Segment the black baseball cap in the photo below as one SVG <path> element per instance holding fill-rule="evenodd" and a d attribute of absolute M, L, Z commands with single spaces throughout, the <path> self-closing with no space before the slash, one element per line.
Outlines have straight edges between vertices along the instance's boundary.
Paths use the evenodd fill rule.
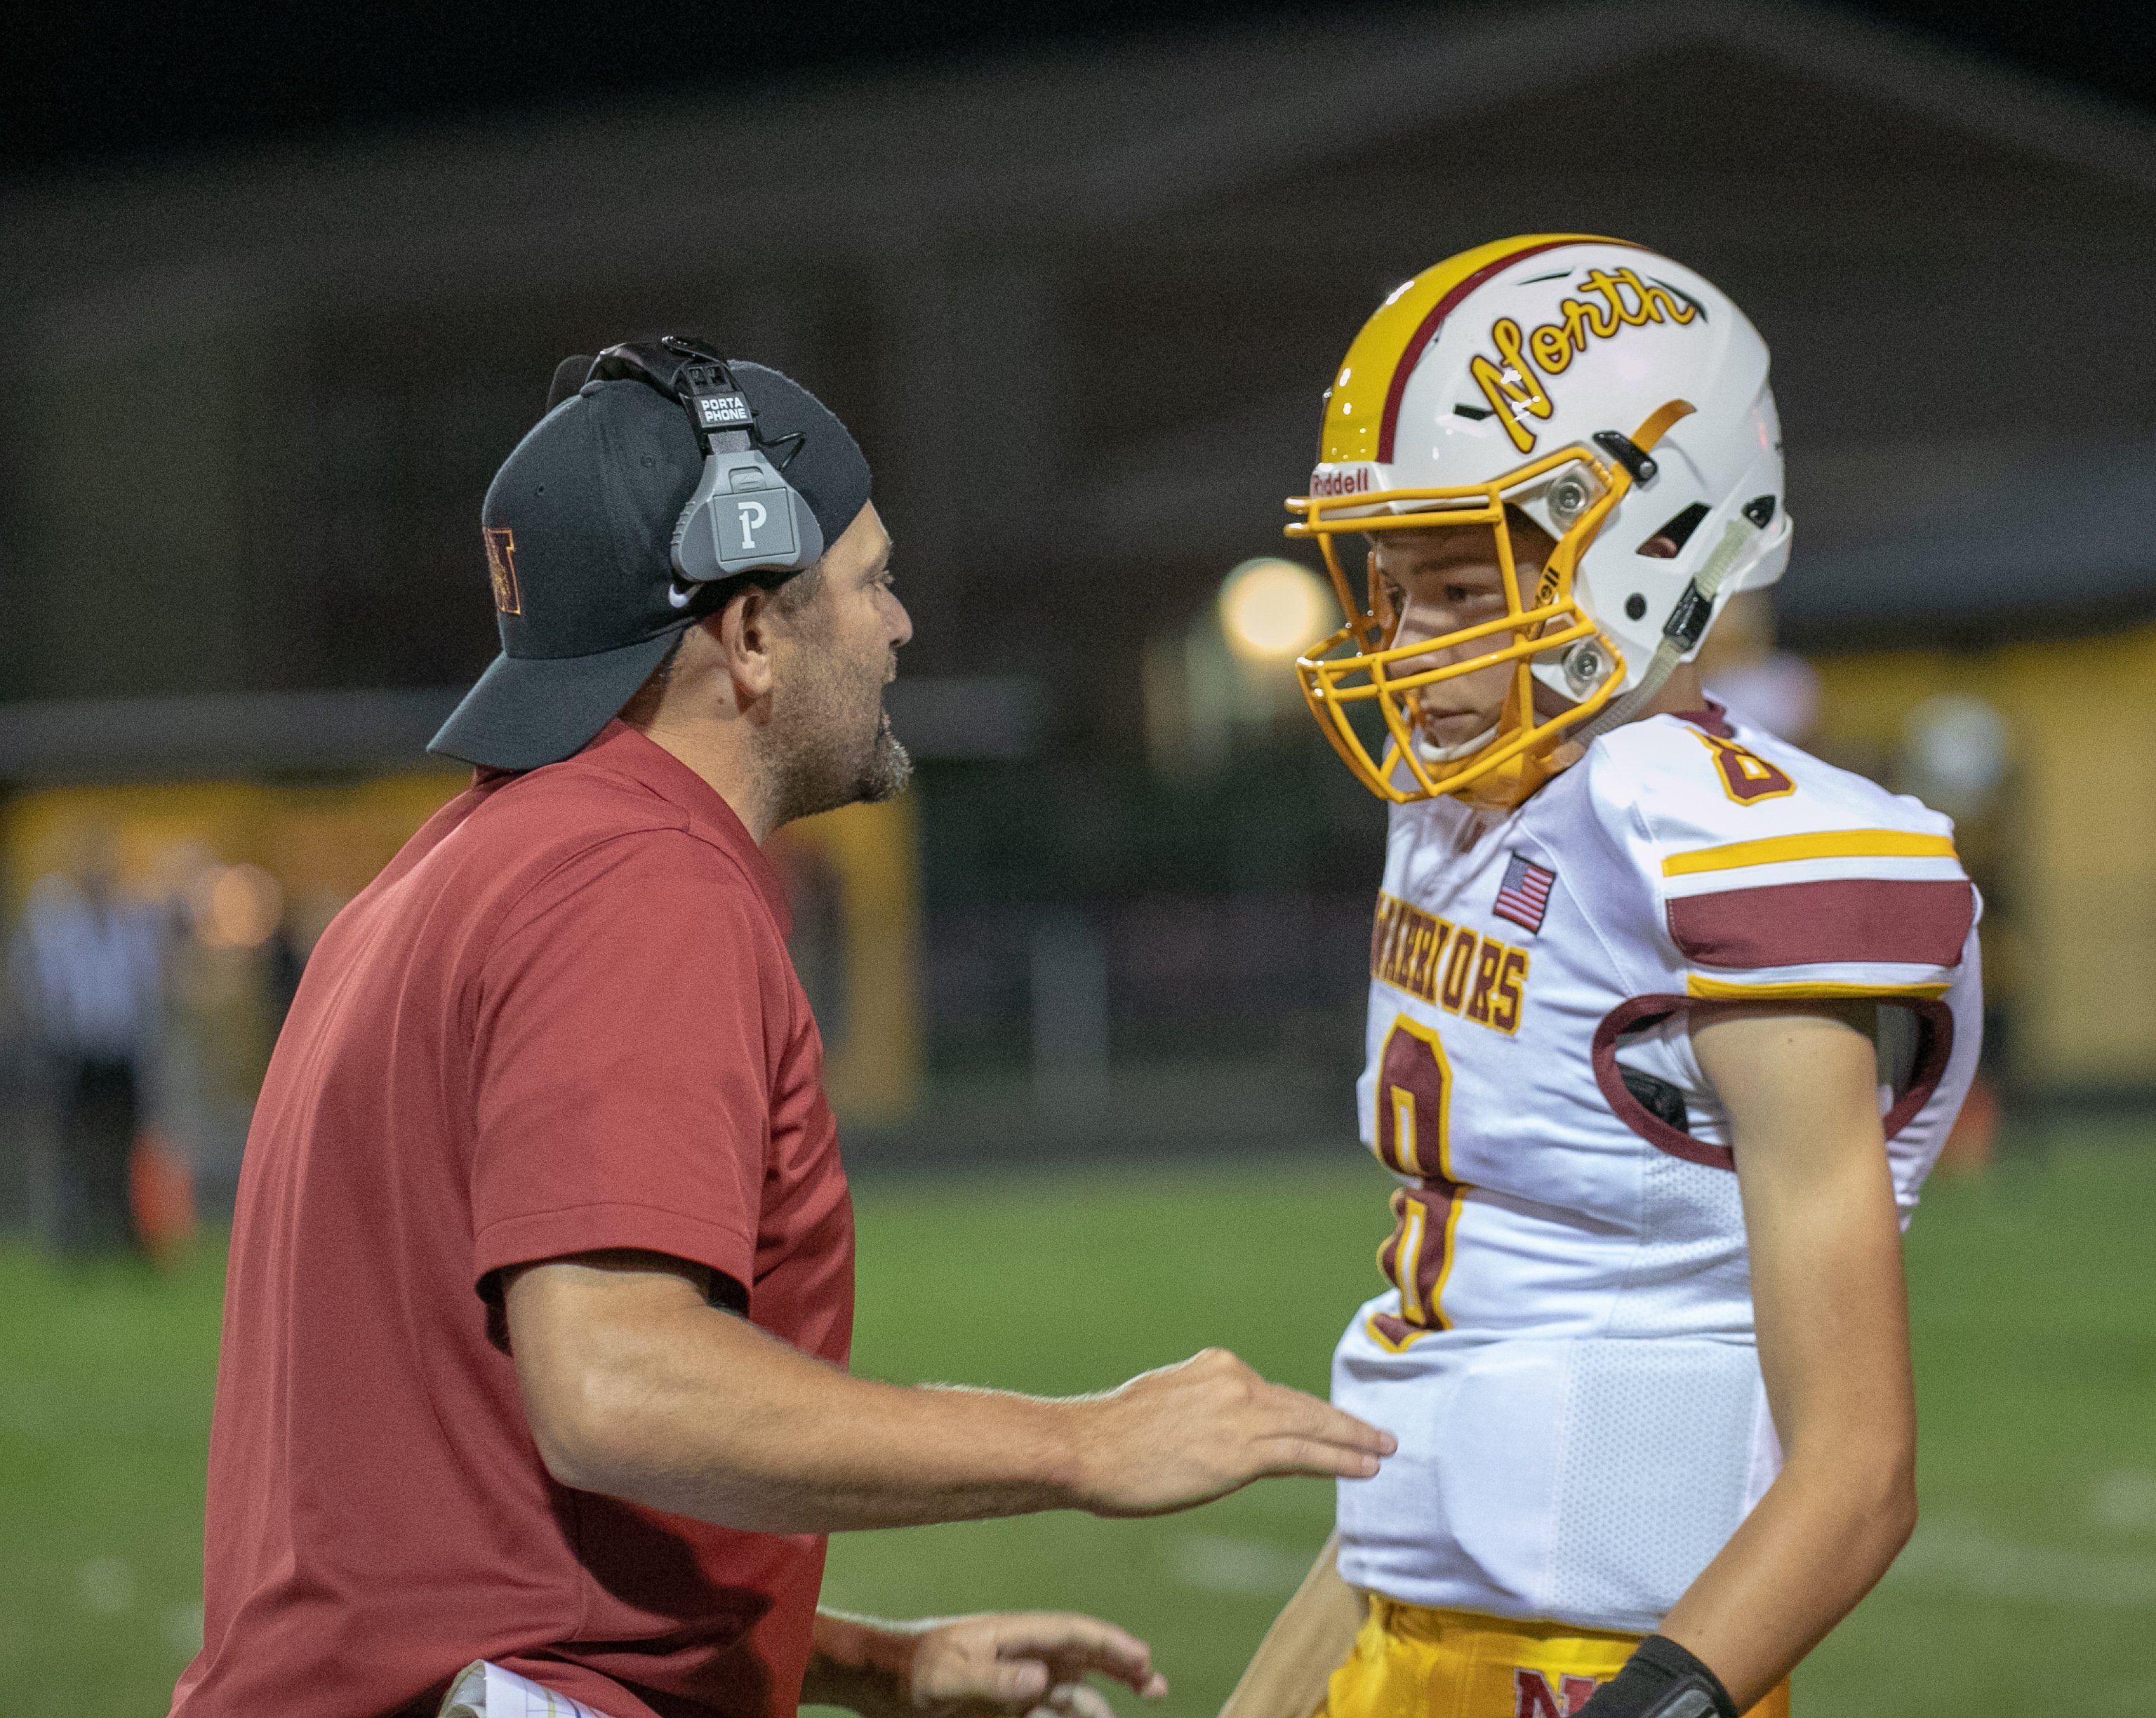
<path fill-rule="evenodd" d="M 521 771 L 567 758 L 583 748 L 632 697 L 685 628 L 725 602 L 739 582 L 689 587 L 676 580 L 671 563 L 671 536 L 701 472 L 704 457 L 684 406 L 645 381 L 589 380 L 548 412 L 509 455 L 490 484 L 482 510 L 483 538 L 503 649 L 429 745 L 429 752 L 486 767 Z M 865 457 L 839 418 L 804 387 L 778 371 L 744 361 L 727 366 L 755 413 L 754 440 L 814 513 L 826 546 L 835 542 L 868 502 L 871 480 Z"/>

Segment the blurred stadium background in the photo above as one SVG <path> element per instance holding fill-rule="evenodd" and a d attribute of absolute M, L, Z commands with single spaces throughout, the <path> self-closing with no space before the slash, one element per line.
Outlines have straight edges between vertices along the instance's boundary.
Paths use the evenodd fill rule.
<path fill-rule="evenodd" d="M 1368 308 L 1399 279 L 1466 244 L 1512 230 L 1611 230 L 1685 258 L 1745 304 L 1774 349 L 1799 546 L 1781 593 L 1718 632 L 1709 684 L 1755 720 L 1952 813 L 1987 900 L 1987 1079 L 1911 1240 L 1925 1416 L 1927 1524 L 1892 1579 L 1799 1678 L 1812 1713 L 2051 1712 L 2156 1712 L 2143 1645 L 2156 1631 L 2156 119 L 1851 14 L 1753 4 L 1640 4 L 1272 17 L 1193 34 L 767 79 L 712 105 L 658 98 L 23 175 L 1 187 L 0 915 L 16 949 L 0 1061 L 0 1707 L 65 1715 L 157 1711 L 199 1624 L 199 1494 L 227 1213 L 254 1086 L 313 936 L 460 780 L 423 757 L 424 740 L 493 651 L 476 504 L 562 355 L 666 326 L 696 330 L 802 377 L 862 434 L 917 628 L 892 709 L 922 766 L 913 795 L 798 826 L 780 841 L 864 1216 L 861 1367 L 884 1375 L 1086 1388 L 1215 1341 L 1314 1387 L 1386 1224 L 1351 1109 L 1382 812 L 1336 765 L 1301 711 L 1281 659 L 1319 628 L 1304 576 L 1277 563 L 1280 501 L 1305 475 L 1319 387 Z M 1210 1713 L 1326 1528 L 1323 1489 L 1275 1487 L 1170 1524 L 1045 1521 L 846 1540 L 833 1553 L 834 1597 L 900 1612 L 1009 1603 L 1094 1605 L 1154 1636 L 1182 1718 Z M 109 885 L 154 982 L 122 1052 L 140 1074 L 133 1199 L 163 1271 L 51 1252 L 75 1233 L 59 1170 L 68 1105 L 38 1044 L 33 937 Z M 784 139 L 743 173 L 740 137 Z"/>

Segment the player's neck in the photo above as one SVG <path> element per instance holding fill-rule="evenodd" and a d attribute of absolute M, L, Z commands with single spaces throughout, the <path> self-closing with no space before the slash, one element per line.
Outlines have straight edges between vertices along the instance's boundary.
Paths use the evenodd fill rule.
<path fill-rule="evenodd" d="M 1706 695 L 1697 665 L 1693 661 L 1681 664 L 1655 695 L 1633 719 L 1639 720 L 1665 713 L 1681 714 L 1697 711 L 1706 707 Z"/>
<path fill-rule="evenodd" d="M 1706 707 L 1706 693 L 1696 664 L 1681 664 L 1651 700 L 1628 721 L 1628 724 L 1661 714 L 1691 714 Z M 1584 746 L 1576 740 L 1561 740 L 1549 754 L 1546 772 L 1550 776 L 1563 773 L 1585 756 Z"/>

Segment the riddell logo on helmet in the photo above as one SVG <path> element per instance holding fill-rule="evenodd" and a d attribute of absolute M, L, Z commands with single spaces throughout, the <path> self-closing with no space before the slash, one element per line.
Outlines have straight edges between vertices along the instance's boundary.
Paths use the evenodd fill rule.
<path fill-rule="evenodd" d="M 1373 474 L 1368 467 L 1359 467 L 1349 471 L 1320 471 L 1314 474 L 1311 485 L 1312 494 L 1316 496 L 1337 496 L 1369 492 L 1376 487 Z"/>
<path fill-rule="evenodd" d="M 1491 338 L 1499 356 L 1496 363 L 1479 353 L 1471 362 L 1470 372 L 1516 447 L 1523 454 L 1532 451 L 1537 436 L 1524 418 L 1548 418 L 1554 408 L 1541 377 L 1560 375 L 1588 349 L 1589 339 L 1611 339 L 1625 328 L 1666 322 L 1685 326 L 1700 319 L 1699 307 L 1663 285 L 1645 284 L 1630 266 L 1611 273 L 1599 267 L 1589 271 L 1580 283 L 1586 298 L 1565 297 L 1557 306 L 1559 321 L 1538 326 L 1524 336 L 1517 321 L 1501 317 L 1492 326 Z"/>

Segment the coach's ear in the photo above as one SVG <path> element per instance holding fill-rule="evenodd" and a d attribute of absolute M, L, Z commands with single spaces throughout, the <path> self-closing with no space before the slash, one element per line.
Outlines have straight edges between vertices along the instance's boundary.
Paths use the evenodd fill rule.
<path fill-rule="evenodd" d="M 732 597 L 700 628 L 716 647 L 718 664 L 732 679 L 740 707 L 748 709 L 768 698 L 775 684 L 774 650 L 778 636 L 773 593 L 751 583 Z"/>

